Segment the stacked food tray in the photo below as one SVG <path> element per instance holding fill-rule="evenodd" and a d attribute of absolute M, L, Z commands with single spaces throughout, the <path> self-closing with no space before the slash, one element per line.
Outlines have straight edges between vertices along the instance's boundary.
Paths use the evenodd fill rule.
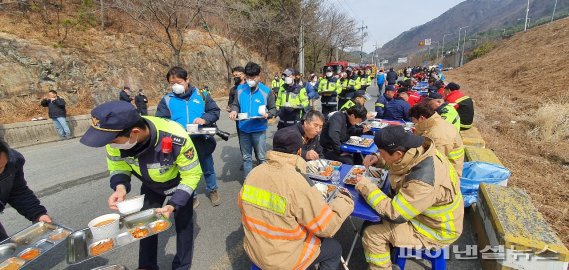
<path fill-rule="evenodd" d="M 373 138 L 366 138 L 355 136 L 351 136 L 349 140 L 345 142 L 345 144 L 350 145 L 366 148 L 370 147 L 374 142 Z"/>
<path fill-rule="evenodd" d="M 369 124 L 371 128 L 376 129 L 381 129 L 386 127 L 389 126 L 389 123 L 384 122 L 380 121 L 370 121 Z"/>
<path fill-rule="evenodd" d="M 154 209 L 150 209 L 139 212 L 120 218 L 120 230 L 118 234 L 113 237 L 102 239 L 93 239 L 93 236 L 89 228 L 74 232 L 67 238 L 67 262 L 70 264 L 76 264 L 91 258 L 102 255 L 115 249 L 129 244 L 139 240 L 159 233 L 165 231 L 171 227 L 171 223 L 163 214 L 156 213 Z"/>
<path fill-rule="evenodd" d="M 51 224 L 43 222 L 38 222 L 26 228 L 0 243 L 0 269 L 19 269 L 33 261 L 51 249 L 64 240 L 67 236 L 71 234 L 72 230 L 57 224 Z"/>
<path fill-rule="evenodd" d="M 217 131 L 217 128 L 213 127 L 214 128 L 202 128 L 197 130 L 199 131 L 193 132 L 188 132 L 189 135 L 215 135 Z"/>
<path fill-rule="evenodd" d="M 367 170 L 364 166 L 358 165 L 354 165 L 350 170 L 343 180 L 344 183 L 350 185 L 357 185 L 357 176 L 362 175 L 370 180 L 379 187 L 382 187 L 387 177 L 387 171 L 381 168 L 369 167 Z"/>

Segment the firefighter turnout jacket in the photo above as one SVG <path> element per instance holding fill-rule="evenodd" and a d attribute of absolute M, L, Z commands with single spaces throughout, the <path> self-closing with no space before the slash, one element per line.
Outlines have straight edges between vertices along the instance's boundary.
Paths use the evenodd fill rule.
<path fill-rule="evenodd" d="M 123 184 L 129 192 L 131 175 L 135 175 L 147 187 L 158 194 L 172 197 L 167 203 L 177 208 L 191 202 L 192 195 L 203 175 L 195 148 L 185 129 L 179 124 L 171 120 L 149 116 L 142 116 L 150 130 L 150 136 L 147 141 L 128 150 L 122 150 L 106 145 L 108 168 L 111 176 L 110 181 L 111 187 L 114 191 L 117 185 Z M 163 139 L 168 137 L 172 139 L 172 148 L 170 154 L 162 151 Z"/>
<path fill-rule="evenodd" d="M 419 237 L 421 242 L 440 247 L 449 245 L 456 241 L 462 232 L 464 209 L 459 180 L 454 169 L 445 157 L 437 151 L 431 139 L 425 137 L 425 142 L 421 147 L 409 149 L 400 161 L 391 165 L 389 169 L 389 179 L 394 196 L 390 198 L 385 194 L 374 184 L 365 178 L 357 184 L 356 188 L 373 208 L 383 217 L 394 223 L 411 223 L 416 234 L 406 237 Z M 389 257 L 389 253 L 385 254 L 365 254 L 368 261 L 378 258 Z"/>
<path fill-rule="evenodd" d="M 267 162 L 253 169 L 246 179 L 238 196 L 238 202 L 241 212 L 245 236 L 243 242 L 245 251 L 253 262 L 263 270 L 282 269 L 305 269 L 316 259 L 320 252 L 320 237 L 332 237 L 338 230 L 344 221 L 353 211 L 354 204 L 352 199 L 342 194 L 338 195 L 328 204 L 324 201 L 321 193 L 303 175 L 306 170 L 306 162 L 298 155 L 269 151 L 267 155 Z"/>
<path fill-rule="evenodd" d="M 465 155 L 462 139 L 458 130 L 449 123 L 442 119 L 442 117 L 435 112 L 431 117 L 415 125 L 416 134 L 432 139 L 438 151 L 446 156 L 451 164 L 453 166 L 459 177 L 461 176 L 464 162 L 464 153 Z"/>

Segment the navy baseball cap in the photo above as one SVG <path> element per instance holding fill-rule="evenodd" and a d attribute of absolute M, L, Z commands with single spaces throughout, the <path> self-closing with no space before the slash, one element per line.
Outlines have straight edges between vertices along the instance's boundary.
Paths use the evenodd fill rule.
<path fill-rule="evenodd" d="M 90 147 L 102 147 L 112 142 L 117 137 L 120 132 L 133 126 L 139 121 L 141 117 L 133 105 L 124 101 L 111 101 L 102 104 L 94 108 L 91 112 L 91 127 L 86 132 L 80 140 L 81 143 Z"/>
<path fill-rule="evenodd" d="M 299 150 L 303 145 L 303 139 L 299 132 L 295 132 L 296 126 L 292 126 L 278 130 L 274 135 L 273 140 L 273 151 L 291 154 L 297 154 Z"/>
<path fill-rule="evenodd" d="M 386 91 L 395 91 L 396 89 L 394 85 L 390 85 L 386 86 L 385 92 Z"/>
<path fill-rule="evenodd" d="M 375 134 L 374 141 L 378 148 L 391 152 L 395 151 L 398 147 L 412 148 L 416 148 L 424 144 L 425 139 L 424 137 L 411 134 L 405 131 L 404 127 L 400 125 L 390 125 L 380 130 Z"/>

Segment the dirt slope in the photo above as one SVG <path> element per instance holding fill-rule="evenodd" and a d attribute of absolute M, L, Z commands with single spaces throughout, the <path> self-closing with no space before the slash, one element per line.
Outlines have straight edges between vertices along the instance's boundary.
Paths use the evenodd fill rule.
<path fill-rule="evenodd" d="M 493 149 L 504 165 L 512 171 L 512 176 L 508 185 L 524 188 L 531 196 L 534 203 L 556 230 L 566 245 L 569 245 L 569 79 L 569 19 L 563 19 L 548 25 L 534 28 L 526 33 L 521 33 L 503 42 L 487 55 L 471 62 L 461 68 L 447 73 L 447 81 L 457 81 L 463 90 L 473 98 L 476 104 L 476 112 L 475 124 L 481 132 L 489 148 Z"/>

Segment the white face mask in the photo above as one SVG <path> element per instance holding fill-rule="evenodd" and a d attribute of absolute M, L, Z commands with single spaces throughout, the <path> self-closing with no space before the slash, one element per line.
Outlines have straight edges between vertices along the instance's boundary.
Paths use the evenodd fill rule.
<path fill-rule="evenodd" d="M 309 83 L 312 85 L 313 86 L 317 85 L 316 84 L 316 82 L 313 81 Z"/>
<path fill-rule="evenodd" d="M 326 75 L 328 77 L 332 77 L 333 76 L 333 72 L 327 72 Z"/>
<path fill-rule="evenodd" d="M 248 87 L 255 88 L 257 85 L 257 81 L 248 79 L 247 82 L 247 84 L 250 86 Z"/>
<path fill-rule="evenodd" d="M 183 85 L 175 83 L 175 84 L 172 85 L 172 90 L 174 94 L 178 94 L 179 95 L 184 93 L 185 91 L 185 87 Z"/>
<path fill-rule="evenodd" d="M 138 136 L 137 134 L 137 136 L 133 143 L 130 142 L 130 136 L 128 141 L 122 144 L 112 143 L 111 142 L 110 147 L 123 150 L 127 150 L 132 148 L 137 144 Z"/>
<path fill-rule="evenodd" d="M 285 79 L 285 83 L 288 85 L 292 85 L 294 80 L 292 77 L 286 77 Z"/>

